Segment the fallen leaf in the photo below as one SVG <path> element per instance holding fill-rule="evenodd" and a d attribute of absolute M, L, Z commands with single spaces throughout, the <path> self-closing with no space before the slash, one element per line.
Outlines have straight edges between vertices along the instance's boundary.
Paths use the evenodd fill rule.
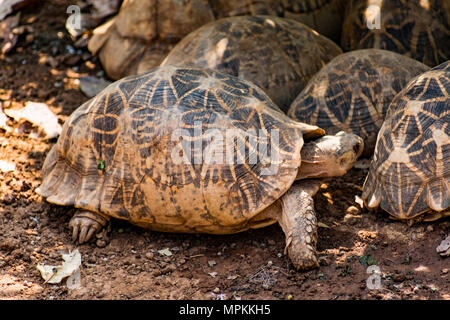
<path fill-rule="evenodd" d="M 81 254 L 77 249 L 67 254 L 63 254 L 62 258 L 64 261 L 62 265 L 57 266 L 45 265 L 41 263 L 37 264 L 37 268 L 40 272 L 42 277 L 45 281 L 45 283 L 50 283 L 52 284 L 59 283 L 65 278 L 69 277 L 68 282 L 68 287 L 73 288 L 79 286 L 79 276 L 80 278 L 79 270 L 81 263 Z"/>
<path fill-rule="evenodd" d="M 317 225 L 319 227 L 326 228 L 330 229 L 331 228 L 327 225 L 321 222 L 318 222 Z"/>
<path fill-rule="evenodd" d="M 42 103 L 32 102 L 31 101 L 26 103 L 25 107 L 19 110 L 6 109 L 5 112 L 8 116 L 13 118 L 19 122 L 29 122 L 37 129 L 29 135 L 34 138 L 41 138 L 45 140 L 54 138 L 60 135 L 62 131 L 62 126 L 58 123 L 58 119 L 49 108 L 46 104 Z"/>
<path fill-rule="evenodd" d="M 446 256 L 450 256 L 450 234 L 449 234 L 446 239 L 444 239 L 436 249 L 437 253 L 444 257 Z"/>

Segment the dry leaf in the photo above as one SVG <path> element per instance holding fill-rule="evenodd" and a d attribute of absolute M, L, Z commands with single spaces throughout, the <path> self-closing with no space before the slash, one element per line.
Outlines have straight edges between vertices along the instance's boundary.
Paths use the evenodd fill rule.
<path fill-rule="evenodd" d="M 29 136 L 36 138 L 43 137 L 44 140 L 51 139 L 59 136 L 62 131 L 62 126 L 58 123 L 58 119 L 49 108 L 46 104 L 42 103 L 32 102 L 27 102 L 24 108 L 17 110 L 6 109 L 5 112 L 8 116 L 13 118 L 19 122 L 29 122 L 37 129 Z"/>
<path fill-rule="evenodd" d="M 64 261 L 62 265 L 57 266 L 45 265 L 41 263 L 37 265 L 37 267 L 46 283 L 59 283 L 65 278 L 69 277 L 68 282 L 69 289 L 79 287 L 80 283 L 80 278 L 79 269 L 81 265 L 81 256 L 80 252 L 76 249 L 68 254 L 63 254 L 62 257 Z"/>

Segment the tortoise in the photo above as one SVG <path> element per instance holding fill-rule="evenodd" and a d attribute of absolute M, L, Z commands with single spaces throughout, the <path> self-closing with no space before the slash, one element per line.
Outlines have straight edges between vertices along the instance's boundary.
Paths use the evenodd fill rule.
<path fill-rule="evenodd" d="M 397 52 L 418 60 L 429 66 L 433 67 L 450 59 L 450 2 L 446 0 L 367 0 L 349 0 L 346 10 L 342 31 L 342 38 L 341 45 L 344 51 L 367 48 L 385 49 Z"/>
<path fill-rule="evenodd" d="M 353 51 L 337 56 L 316 74 L 289 107 L 288 115 L 294 119 L 316 125 L 322 128 L 329 134 L 334 134 L 342 130 L 355 133 L 364 139 L 364 155 L 371 155 L 374 149 L 378 132 L 383 122 L 388 106 L 397 93 L 414 77 L 431 69 L 418 61 L 397 53 L 385 50 L 375 49 L 363 49 Z"/>
<path fill-rule="evenodd" d="M 93 35 L 88 43 L 88 49 L 94 54 L 98 55 L 105 71 L 110 78 L 116 80 L 126 76 L 144 72 L 158 66 L 173 46 L 186 35 L 190 32 L 207 23 L 216 19 L 236 15 L 251 15 L 258 14 L 281 15 L 281 8 L 277 0 L 214 0 L 210 1 L 198 0 L 183 1 L 175 0 L 129 0 L 123 2 L 118 14 L 110 20 L 94 30 Z"/>
<path fill-rule="evenodd" d="M 215 69 L 252 82 L 264 90 L 268 95 L 283 111 L 287 111 L 288 107 L 312 76 L 334 57 L 342 53 L 341 49 L 333 42 L 301 23 L 294 20 L 269 16 L 240 16 L 221 19 L 207 24 L 192 32 L 180 41 L 170 52 L 164 60 L 161 65 L 187 66 Z"/>
<path fill-rule="evenodd" d="M 395 97 L 390 106 L 378 136 L 374 154 L 363 188 L 362 198 L 369 209 L 380 207 L 389 213 L 392 218 L 407 221 L 410 225 L 419 221 L 432 221 L 442 217 L 450 215 L 450 172 L 448 164 L 450 163 L 450 61 L 440 65 L 416 77 Z M 450 255 L 450 246 L 447 242 L 447 248 L 441 248 L 442 252 L 447 251 Z"/>
<path fill-rule="evenodd" d="M 111 217 L 126 220 L 138 226 L 161 232 L 228 234 L 266 226 L 278 221 L 286 235 L 286 248 L 293 265 L 301 270 L 317 266 L 315 247 L 317 239 L 317 228 L 312 196 L 318 191 L 318 178 L 342 175 L 353 166 L 363 147 L 362 139 L 355 135 L 342 132 L 333 136 L 323 136 L 324 131 L 316 126 L 297 122 L 289 118 L 254 84 L 214 70 L 165 66 L 138 75 L 127 77 L 115 82 L 74 111 L 64 124 L 62 134 L 49 152 L 43 166 L 43 180 L 36 192 L 57 205 L 74 206 L 77 210 L 69 224 L 72 229 L 73 239 L 82 244 L 103 227 Z"/>
<path fill-rule="evenodd" d="M 317 27 L 316 21 L 320 21 L 320 26 L 328 27 L 325 34 L 335 35 L 335 30 L 340 30 L 341 23 L 334 20 L 339 15 L 335 13 L 336 9 L 334 3 L 346 0 L 282 0 L 192 0 L 188 1 L 170 0 L 128 0 L 123 2 L 119 12 L 116 16 L 94 30 L 93 34 L 88 43 L 88 49 L 94 54 L 98 56 L 107 75 L 113 80 L 147 71 L 159 65 L 173 46 L 185 36 L 205 24 L 218 19 L 234 16 L 255 15 L 285 16 L 304 22 L 312 27 Z M 334 19 L 332 24 L 323 22 L 322 14 L 326 20 Z M 319 32 L 323 31 L 319 27 Z M 334 41 L 338 41 L 337 36 Z"/>

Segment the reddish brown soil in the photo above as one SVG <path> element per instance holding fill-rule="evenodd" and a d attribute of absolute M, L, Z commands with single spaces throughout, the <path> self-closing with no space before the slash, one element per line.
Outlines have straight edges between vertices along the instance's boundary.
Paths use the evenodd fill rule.
<path fill-rule="evenodd" d="M 16 171 L 7 173 L 0 172 L 0 299 L 271 299 L 450 299 L 449 258 L 444 259 L 436 253 L 435 248 L 450 231 L 449 218 L 432 223 L 421 223 L 408 228 L 404 223 L 390 220 L 385 212 L 371 213 L 364 209 L 347 209 L 351 206 L 360 208 L 354 199 L 360 192 L 367 170 L 352 169 L 345 177 L 326 181 L 315 199 L 320 222 L 327 226 L 320 227 L 318 246 L 321 264 L 319 269 L 303 273 L 295 271 L 284 252 L 284 235 L 278 225 L 228 236 L 168 234 L 146 231 L 119 221 L 113 221 L 109 232 L 99 241 L 77 246 L 71 240 L 68 223 L 74 209 L 50 205 L 34 192 L 41 182 L 41 168 L 46 155 L 55 141 L 44 142 L 0 130 L 0 159 L 16 163 Z M 46 102 L 62 124 L 69 114 L 87 99 L 77 88 L 74 80 L 83 75 L 95 75 L 102 69 L 97 59 L 83 49 L 77 54 L 68 54 L 66 45 L 74 46 L 64 27 L 67 6 L 73 2 L 66 0 L 59 0 L 32 6 L 22 11 L 21 24 L 33 26 L 32 36 L 21 35 L 15 49 L 0 58 L 0 100 L 4 108 L 20 108 L 28 101 Z M 39 263 L 58 265 L 62 263 L 61 254 L 77 247 L 82 255 L 82 288 L 71 291 L 63 284 L 45 284 L 35 266 Z M 369 290 L 365 282 L 370 275 L 366 273 L 368 264 L 376 264 L 381 270 L 381 290 Z M 162 256 L 157 251 L 168 247 L 174 255 L 168 257 Z M 18 124 L 10 120 L 11 127 L 17 128 Z M 347 210 L 354 210 L 354 216 L 347 215 Z M 45 57 L 50 57 L 50 62 L 45 63 Z"/>

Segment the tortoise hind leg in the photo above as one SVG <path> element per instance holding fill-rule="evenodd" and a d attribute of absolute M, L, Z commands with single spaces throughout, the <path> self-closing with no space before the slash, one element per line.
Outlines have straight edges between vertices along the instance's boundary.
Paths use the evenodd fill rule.
<path fill-rule="evenodd" d="M 77 242 L 81 244 L 90 240 L 91 237 L 102 229 L 108 223 L 109 219 L 99 214 L 90 211 L 82 210 L 78 210 L 70 220 L 69 225 L 72 230 L 72 240 Z"/>
<path fill-rule="evenodd" d="M 317 220 L 314 208 L 313 197 L 320 187 L 320 183 L 313 180 L 307 180 L 294 183 L 288 191 L 281 197 L 282 213 L 278 220 L 286 236 L 286 249 L 291 260 L 295 267 L 299 270 L 308 270 L 319 266 L 316 252 L 317 234 Z"/>

